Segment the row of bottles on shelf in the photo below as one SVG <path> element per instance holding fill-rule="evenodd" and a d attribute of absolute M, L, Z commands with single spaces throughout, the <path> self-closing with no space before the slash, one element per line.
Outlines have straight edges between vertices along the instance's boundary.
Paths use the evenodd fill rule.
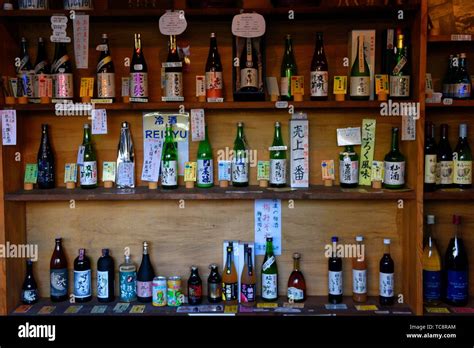
<path fill-rule="evenodd" d="M 467 124 L 459 124 L 459 140 L 453 152 L 448 139 L 448 124 L 442 124 L 440 128 L 440 139 L 437 145 L 435 139 L 435 127 L 433 123 L 428 122 L 426 125 L 426 134 L 424 154 L 425 158 L 424 190 L 428 192 L 436 190 L 438 188 L 446 189 L 447 188 L 456 188 L 467 189 L 472 187 L 472 153 L 469 145 L 467 133 Z"/>
<path fill-rule="evenodd" d="M 461 216 L 457 215 L 453 215 L 453 224 L 455 227 L 454 235 L 450 240 L 444 258 L 444 266 L 433 235 L 435 223 L 435 216 L 427 215 L 426 224 L 425 244 L 423 254 L 423 294 L 425 303 L 430 304 L 438 304 L 442 301 L 455 306 L 465 306 L 468 302 L 469 298 L 468 267 L 468 259 L 467 254 L 461 234 Z"/>
<path fill-rule="evenodd" d="M 151 302 L 155 306 L 178 306 L 186 302 L 193 305 L 203 303 L 203 285 L 197 266 L 192 266 L 190 275 L 187 282 L 187 301 L 180 276 L 156 276 L 149 254 L 148 243 L 144 241 L 142 261 L 138 273 L 129 253 L 125 254 L 125 261 L 119 267 L 119 297 L 121 301 L 130 302 L 134 301 Z M 224 243 L 225 253 L 224 269 L 221 277 L 216 264 L 210 264 L 210 272 L 207 282 L 207 300 L 211 303 L 223 302 L 227 304 L 255 305 L 257 298 L 257 279 L 254 264 L 255 257 L 252 243 L 238 243 L 229 241 Z M 61 238 L 57 238 L 50 263 L 50 298 L 54 303 L 72 299 L 68 296 L 69 284 L 68 266 Z M 269 236 L 266 240 L 266 249 L 260 273 L 261 297 L 263 301 L 275 302 L 279 297 L 277 260 L 273 250 L 273 239 Z M 92 298 L 92 270 L 90 257 L 86 256 L 85 249 L 79 249 L 79 255 L 74 261 L 73 297 L 75 302 L 89 302 Z M 328 258 L 328 303 L 337 304 L 343 302 L 343 280 L 342 255 L 338 243 L 338 237 L 332 237 L 331 254 Z M 99 302 L 110 302 L 115 300 L 115 270 L 114 261 L 108 249 L 103 249 L 102 254 L 97 263 L 97 276 L 96 293 Z M 362 303 L 368 299 L 367 275 L 367 263 L 362 236 L 356 236 L 357 252 L 352 256 L 353 301 Z M 381 305 L 393 305 L 395 300 L 394 279 L 394 262 L 390 255 L 390 239 L 384 239 L 384 252 L 379 264 L 379 292 Z M 293 253 L 294 266 L 288 280 L 287 297 L 290 302 L 305 302 L 307 288 L 305 278 L 300 269 L 300 253 Z M 26 304 L 36 303 L 39 299 L 38 287 L 33 274 L 33 262 L 28 259 L 26 275 L 22 290 L 22 301 Z M 244 254 L 243 260 L 235 261 L 235 248 L 241 248 Z"/>
<path fill-rule="evenodd" d="M 468 70 L 467 59 L 466 53 L 461 53 L 456 55 L 450 55 L 447 72 L 442 82 L 442 94 L 443 98 L 464 99 L 469 99 L 471 96 L 472 82 Z"/>
<path fill-rule="evenodd" d="M 353 31 L 351 36 L 352 62 L 350 69 L 350 98 L 354 100 L 368 100 L 374 96 L 374 85 L 376 94 L 398 98 L 410 98 L 410 74 L 408 48 L 405 36 L 401 30 L 387 29 L 387 46 L 383 54 L 383 75 L 374 75 L 375 30 Z M 26 39 L 22 38 L 20 55 L 15 64 L 18 78 L 3 82 L 5 95 L 27 98 L 31 101 L 52 98 L 57 101 L 74 99 L 73 66 L 65 43 L 56 43 L 56 47 L 53 62 L 49 64 L 43 38 L 38 39 L 38 52 L 34 66 L 29 54 Z M 262 42 L 254 43 L 256 39 L 246 38 L 244 43 L 239 44 L 241 52 L 232 64 L 238 68 L 234 89 L 241 93 L 242 100 L 262 100 L 253 98 L 251 93 L 263 93 L 265 76 L 262 70 Z M 210 48 L 205 67 L 205 76 L 196 76 L 196 90 L 201 101 L 223 101 L 224 93 L 223 65 L 218 51 L 216 34 L 212 33 L 210 39 Z M 133 102 L 147 102 L 149 97 L 148 78 L 148 68 L 143 51 L 141 35 L 135 33 L 135 46 L 130 64 L 130 77 L 122 79 L 122 97 Z M 304 79 L 298 81 L 298 72 L 291 35 L 287 35 L 281 67 L 280 88 L 273 86 L 272 91 L 268 90 L 268 95 L 279 96 L 283 101 L 302 100 Z M 175 36 L 170 36 L 168 42 L 168 51 L 167 60 L 163 64 L 163 101 L 183 101 L 183 57 L 180 56 Z M 99 101 L 110 102 L 117 100 L 114 65 L 109 47 L 107 34 L 102 34 L 102 43 L 97 48 L 100 54 L 96 70 L 96 94 Z M 311 100 L 327 100 L 329 93 L 329 70 L 323 42 L 323 32 L 317 32 L 316 37 L 315 49 L 311 63 L 309 80 Z M 334 90 L 336 97 L 342 95 L 342 101 L 347 89 L 347 76 L 336 76 Z M 396 45 L 393 41 L 396 34 Z"/>
<path fill-rule="evenodd" d="M 102 173 L 104 184 L 109 180 L 116 183 L 116 188 L 135 188 L 135 158 L 133 142 L 128 122 L 123 122 L 119 142 L 117 160 L 113 164 L 116 168 L 111 179 L 104 179 L 106 173 Z M 405 185 L 405 158 L 399 148 L 399 128 L 393 128 L 391 146 L 390 150 L 386 155 L 380 170 L 384 174 L 379 176 L 384 188 L 393 189 L 402 189 Z M 234 143 L 232 160 L 229 161 L 230 181 L 234 187 L 247 187 L 249 183 L 250 171 L 249 146 L 244 133 L 244 124 L 240 121 L 237 125 L 237 133 Z M 84 189 L 98 188 L 99 174 L 98 164 L 95 147 L 92 142 L 91 128 L 89 124 L 85 124 L 82 144 L 78 161 L 80 187 Z M 287 148 L 284 144 L 280 122 L 275 122 L 274 137 L 269 153 L 270 158 L 268 180 L 271 187 L 281 188 L 286 186 L 288 182 Z M 37 158 L 37 173 L 34 181 L 40 189 L 50 189 L 56 187 L 56 179 L 55 156 L 49 138 L 48 127 L 45 123 L 42 127 L 42 136 Z M 178 189 L 178 149 L 172 125 L 167 124 L 161 158 L 161 185 L 163 189 Z M 200 141 L 197 153 L 197 160 L 193 175 L 199 188 L 209 188 L 214 186 L 214 158 L 206 125 L 204 140 Z M 352 145 L 346 145 L 339 157 L 339 168 L 340 186 L 344 188 L 356 188 L 359 183 L 359 156 Z M 77 178 L 77 168 L 71 169 L 69 162 L 65 172 L 65 183 L 72 183 L 74 189 Z M 29 171 L 25 173 L 25 181 Z"/>

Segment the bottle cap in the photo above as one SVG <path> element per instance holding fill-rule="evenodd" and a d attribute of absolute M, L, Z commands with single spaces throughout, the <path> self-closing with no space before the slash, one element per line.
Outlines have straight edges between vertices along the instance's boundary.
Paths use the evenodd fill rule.
<path fill-rule="evenodd" d="M 237 125 L 239 127 L 243 127 L 244 123 L 242 122 L 238 122 Z"/>
<path fill-rule="evenodd" d="M 41 42 L 45 42 L 44 41 L 43 37 L 39 37 L 38 40 L 38 42 L 43 43 Z"/>
<path fill-rule="evenodd" d="M 191 266 L 191 271 L 197 271 L 198 269 L 198 267 L 194 265 Z"/>
<path fill-rule="evenodd" d="M 399 131 L 399 128 L 398 127 L 394 127 L 393 126 L 392 131 L 397 132 Z"/>
<path fill-rule="evenodd" d="M 358 242 L 362 242 L 363 240 L 363 236 L 356 236 L 356 241 Z"/>
<path fill-rule="evenodd" d="M 88 124 L 84 124 L 84 129 L 89 129 L 90 127 L 90 125 Z"/>
<path fill-rule="evenodd" d="M 212 32 L 210 36 L 211 38 L 215 38 L 216 36 L 214 32 Z"/>
<path fill-rule="evenodd" d="M 268 242 L 272 242 L 273 241 L 273 237 L 266 237 L 266 241 Z"/>
<path fill-rule="evenodd" d="M 212 269 L 217 269 L 218 265 L 217 267 L 217 264 L 213 263 L 209 265 L 209 268 Z"/>
<path fill-rule="evenodd" d="M 121 127 L 124 128 L 129 128 L 129 126 L 128 122 L 122 122 L 122 123 Z"/>
<path fill-rule="evenodd" d="M 331 239 L 332 242 L 338 242 L 338 237 L 337 236 L 333 236 Z"/>
<path fill-rule="evenodd" d="M 279 121 L 276 121 L 275 123 L 275 127 L 280 127 L 281 126 Z"/>
<path fill-rule="evenodd" d="M 459 137 L 462 138 L 467 138 L 467 124 L 463 124 L 465 123 L 459 125 Z"/>
<path fill-rule="evenodd" d="M 426 222 L 427 220 L 427 224 L 435 224 L 435 216 L 433 215 L 427 215 L 426 220 L 427 218 Z"/>
<path fill-rule="evenodd" d="M 300 253 L 294 253 L 293 256 L 294 259 L 300 259 L 301 257 Z"/>
<path fill-rule="evenodd" d="M 384 244 L 386 245 L 390 245 L 391 241 L 390 239 L 384 239 Z"/>
<path fill-rule="evenodd" d="M 108 256 L 109 254 L 109 249 L 105 248 L 103 249 L 102 250 L 102 256 Z"/>
<path fill-rule="evenodd" d="M 460 225 L 461 223 L 461 216 L 459 215 L 453 215 L 453 224 L 456 225 Z"/>
<path fill-rule="evenodd" d="M 105 33 L 102 34 L 102 39 L 107 39 L 108 37 L 109 36 Z"/>

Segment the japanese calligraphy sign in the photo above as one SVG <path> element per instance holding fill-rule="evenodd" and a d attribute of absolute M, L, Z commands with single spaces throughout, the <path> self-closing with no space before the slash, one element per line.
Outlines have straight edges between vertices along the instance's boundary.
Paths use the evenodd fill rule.
<path fill-rule="evenodd" d="M 17 121 L 16 110 L 1 110 L 0 113 L 2 128 L 2 137 L 3 145 L 16 145 L 17 141 Z"/>
<path fill-rule="evenodd" d="M 403 115 L 402 118 L 402 129 L 401 140 L 404 141 L 412 141 L 416 140 L 416 124 L 415 117 L 411 115 L 411 113 L 408 115 Z"/>
<path fill-rule="evenodd" d="M 147 139 L 158 139 L 164 141 L 165 135 L 166 124 L 169 124 L 173 126 L 173 136 L 178 145 L 178 165 L 179 175 L 184 175 L 185 164 L 189 159 L 189 113 L 172 113 L 153 112 L 149 113 L 143 113 L 143 138 L 145 143 Z"/>
<path fill-rule="evenodd" d="M 69 183 L 71 182 L 76 183 L 77 181 L 77 167 L 76 163 L 67 163 L 65 164 L 64 183 Z"/>
<path fill-rule="evenodd" d="M 273 239 L 274 255 L 281 255 L 282 250 L 281 245 L 281 200 L 262 199 L 260 200 L 255 200 L 255 255 L 264 255 L 265 253 L 266 237 L 272 237 Z"/>
<path fill-rule="evenodd" d="M 205 136 L 205 116 L 204 109 L 191 109 L 191 119 L 192 141 L 200 141 L 204 140 Z"/>
<path fill-rule="evenodd" d="M 92 112 L 92 134 L 107 134 L 107 114 L 105 109 L 93 109 Z"/>
<path fill-rule="evenodd" d="M 93 77 L 87 78 L 81 78 L 80 91 L 80 97 L 93 97 L 94 87 L 94 79 Z"/>
<path fill-rule="evenodd" d="M 289 124 L 290 150 L 290 165 L 291 187 L 296 188 L 304 188 L 309 187 L 309 123 L 307 119 L 292 119 Z"/>
<path fill-rule="evenodd" d="M 348 128 L 345 128 L 337 129 L 337 140 L 338 146 L 355 145 L 360 145 L 361 143 L 361 136 L 360 127 L 352 127 Z"/>
<path fill-rule="evenodd" d="M 88 69 L 89 45 L 89 15 L 80 14 L 76 14 L 73 21 L 74 37 L 74 46 L 76 69 Z"/>
<path fill-rule="evenodd" d="M 374 155 L 375 142 L 376 128 L 376 119 L 363 119 L 362 126 L 362 140 L 360 156 L 359 184 L 360 185 L 371 186 L 372 163 Z"/>
<path fill-rule="evenodd" d="M 144 158 L 142 172 L 141 180 L 151 182 L 158 182 L 159 174 L 160 172 L 161 156 L 163 145 L 163 140 L 159 139 L 146 139 L 144 143 Z"/>

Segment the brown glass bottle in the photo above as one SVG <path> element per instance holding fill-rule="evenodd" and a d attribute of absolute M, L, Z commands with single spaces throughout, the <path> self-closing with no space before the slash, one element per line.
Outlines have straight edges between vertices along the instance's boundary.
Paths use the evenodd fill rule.
<path fill-rule="evenodd" d="M 306 286 L 304 277 L 300 269 L 299 264 L 301 256 L 299 253 L 294 253 L 293 256 L 294 264 L 294 268 L 289 278 L 288 283 L 288 300 L 298 303 L 299 302 L 304 302 L 306 299 Z"/>
<path fill-rule="evenodd" d="M 208 289 L 208 301 L 211 303 L 217 303 L 222 301 L 222 280 L 220 274 L 219 276 L 218 267 L 216 264 L 211 264 L 210 267 L 211 271 L 207 281 Z"/>
<path fill-rule="evenodd" d="M 55 247 L 51 258 L 50 265 L 50 293 L 51 301 L 58 302 L 67 300 L 68 296 L 68 278 L 67 261 L 62 246 L 62 238 L 56 238 L 55 243 Z"/>

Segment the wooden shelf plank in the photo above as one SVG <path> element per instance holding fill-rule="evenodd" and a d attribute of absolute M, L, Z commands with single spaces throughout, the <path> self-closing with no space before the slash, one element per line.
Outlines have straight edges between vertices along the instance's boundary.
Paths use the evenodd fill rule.
<path fill-rule="evenodd" d="M 53 303 L 47 298 L 43 298 L 26 313 L 9 313 L 14 316 L 22 316 L 26 315 L 31 316 L 38 315 L 38 313 L 43 306 L 52 306 L 56 307 L 51 314 L 56 316 L 66 315 L 71 316 L 71 314 L 63 313 L 72 305 L 78 305 L 82 306 L 81 310 L 76 314 L 72 314 L 81 316 L 88 315 L 98 316 L 127 315 L 132 315 L 128 313 L 135 304 L 145 305 L 145 310 L 143 314 L 133 314 L 134 316 L 138 315 L 155 316 L 185 316 L 189 314 L 185 313 L 177 313 L 177 307 L 156 307 L 149 303 L 132 302 L 124 313 L 114 313 L 113 309 L 120 300 L 109 303 L 99 303 L 95 297 L 91 302 L 71 304 L 69 302 Z M 360 305 L 375 305 L 377 308 L 377 312 L 373 310 L 357 310 L 354 302 L 351 297 L 347 296 L 343 297 L 343 304 L 347 304 L 347 309 L 326 309 L 325 305 L 328 303 L 327 296 L 309 296 L 304 303 L 304 307 L 294 314 L 301 315 L 354 316 L 387 315 L 414 315 L 409 306 L 405 304 L 397 304 L 383 307 L 379 305 L 378 297 L 372 296 L 368 298 L 367 302 Z M 280 316 L 288 313 L 279 312 L 272 308 L 265 311 L 255 312 L 240 311 L 235 315 L 242 316 Z M 107 306 L 105 313 L 101 314 L 91 314 L 91 310 L 95 305 Z M 278 307 L 282 308 L 284 303 L 287 301 L 285 297 L 280 297 L 278 301 Z M 214 305 L 222 306 L 219 312 L 212 312 L 223 314 L 224 306 L 223 302 Z M 209 305 L 205 299 L 202 305 Z M 198 308 L 201 306 L 193 306 Z"/>
<path fill-rule="evenodd" d="M 292 10 L 301 18 L 317 17 L 324 18 L 334 17 L 339 18 L 343 18 L 350 17 L 351 19 L 358 18 L 362 19 L 359 15 L 381 18 L 396 18 L 398 9 L 403 9 L 407 15 L 416 12 L 419 8 L 419 4 L 412 4 L 399 7 L 378 5 L 374 6 L 323 6 L 295 7 L 261 8 L 245 9 L 246 12 L 257 12 L 263 15 L 271 17 L 270 19 L 287 19 L 289 9 Z M 91 18 L 116 18 L 125 17 L 129 20 L 141 21 L 143 18 L 158 17 L 165 13 L 165 9 L 142 8 L 144 9 L 121 9 L 101 10 L 83 11 L 91 16 Z M 207 17 L 217 17 L 227 19 L 241 12 L 241 8 L 205 8 L 201 9 L 185 9 L 185 15 L 187 19 L 201 19 Z M 19 19 L 35 17 L 37 18 L 50 17 L 57 14 L 62 14 L 69 15 L 69 11 L 60 9 L 56 10 L 22 10 L 0 11 L 0 17 Z"/>
<path fill-rule="evenodd" d="M 277 109 L 274 102 L 267 101 L 263 102 L 241 102 L 227 101 L 229 102 L 215 103 L 185 102 L 179 103 L 154 102 L 144 103 L 124 103 L 102 104 L 95 104 L 95 108 L 100 109 L 123 111 L 132 110 L 142 111 L 151 110 L 177 110 L 183 104 L 186 109 L 201 108 L 208 110 L 237 110 L 256 109 L 279 110 L 285 110 L 286 113 L 288 109 Z M 354 101 L 348 100 L 343 102 L 333 101 L 313 101 L 289 102 L 289 105 L 293 105 L 297 109 L 380 109 L 381 102 L 377 101 Z M 55 111 L 55 104 L 21 104 L 9 105 L 1 104 L 0 108 L 10 108 L 19 111 Z"/>
<path fill-rule="evenodd" d="M 457 42 L 462 43 L 468 42 L 472 40 L 472 35 L 452 34 L 444 34 L 442 35 L 429 35 L 428 38 L 428 43 L 453 43 Z"/>
<path fill-rule="evenodd" d="M 42 190 L 22 191 L 5 194 L 5 201 L 68 201 L 72 199 L 79 201 L 115 201 L 150 200 L 178 200 L 182 199 L 195 200 L 239 200 L 272 199 L 320 200 L 382 200 L 415 199 L 415 192 L 411 190 L 377 190 L 370 188 L 348 189 L 342 189 L 338 186 L 329 187 L 319 186 L 313 186 L 308 189 L 268 189 L 254 186 L 243 188 L 236 188 L 232 187 L 226 188 L 215 187 L 207 189 L 187 189 L 183 187 L 173 190 L 150 190 L 146 187 L 138 187 L 134 189 L 105 189 L 101 187 L 93 190 L 85 190 L 78 188 L 71 190 L 64 188 L 57 188 L 49 190 Z"/>
<path fill-rule="evenodd" d="M 444 104 L 443 102 L 439 103 L 427 103 L 425 104 L 427 109 L 436 108 L 459 108 L 474 107 L 474 99 L 469 99 L 467 100 L 453 100 L 453 104 Z"/>
<path fill-rule="evenodd" d="M 440 201 L 445 200 L 474 200 L 474 189 L 458 189 L 452 188 L 454 189 L 442 189 L 432 192 L 424 192 L 424 200 Z"/>

